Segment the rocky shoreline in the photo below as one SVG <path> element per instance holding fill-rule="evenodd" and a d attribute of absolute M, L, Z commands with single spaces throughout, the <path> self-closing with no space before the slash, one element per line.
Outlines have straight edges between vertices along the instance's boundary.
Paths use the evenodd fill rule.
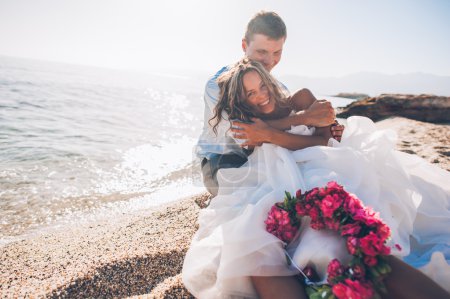
<path fill-rule="evenodd" d="M 435 123 L 450 123 L 450 97 L 423 94 L 419 95 L 395 94 L 382 94 L 379 96 L 366 98 L 352 103 L 343 109 L 338 113 L 338 117 L 346 118 L 353 115 L 359 115 L 369 117 L 374 121 L 378 121 L 389 117 L 396 116 L 404 117 L 416 120 Z"/>
<path fill-rule="evenodd" d="M 201 204 L 207 200 L 208 195 L 205 193 L 186 198 L 139 216 L 126 216 L 122 218 L 100 223 L 94 223 L 87 227 L 71 227 L 59 232 L 46 233 L 29 239 L 11 243 L 0 248 L 0 259 L 1 277 L 0 293 L 2 298 L 43 297 L 111 297 L 158 298 L 188 298 L 192 297 L 182 284 L 180 275 L 183 259 L 193 235 L 198 228 L 197 219 Z M 446 170 L 450 170 L 450 124 L 435 124 L 396 117 L 377 122 L 377 126 L 381 129 L 391 128 L 397 131 L 399 138 L 397 145 L 399 150 L 418 155 Z"/>

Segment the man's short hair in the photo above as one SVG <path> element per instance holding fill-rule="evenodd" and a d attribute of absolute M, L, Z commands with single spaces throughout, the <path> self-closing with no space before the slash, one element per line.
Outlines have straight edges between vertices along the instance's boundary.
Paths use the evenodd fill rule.
<path fill-rule="evenodd" d="M 251 42 L 255 34 L 262 34 L 274 40 L 278 40 L 282 38 L 287 38 L 287 33 L 286 26 L 280 16 L 274 12 L 261 11 L 256 14 L 248 23 L 245 35 L 245 39 L 247 43 Z"/>

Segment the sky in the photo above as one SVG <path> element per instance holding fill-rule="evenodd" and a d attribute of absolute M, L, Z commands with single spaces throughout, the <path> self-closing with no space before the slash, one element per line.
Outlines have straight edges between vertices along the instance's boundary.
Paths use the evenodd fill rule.
<path fill-rule="evenodd" d="M 423 73 L 450 76 L 450 0 L 321 0 L 263 1 L 163 0 L 126 0 L 0 0 L 0 55 L 22 57 L 114 68 L 177 72 L 183 70 L 191 70 L 214 73 L 220 67 L 237 61 L 242 55 L 241 40 L 248 20 L 259 10 L 272 10 L 278 13 L 286 23 L 288 34 L 281 62 L 274 70 L 275 75 L 295 75 L 315 77 L 326 77 L 341 76 L 359 72 L 378 72 L 386 74 Z"/>

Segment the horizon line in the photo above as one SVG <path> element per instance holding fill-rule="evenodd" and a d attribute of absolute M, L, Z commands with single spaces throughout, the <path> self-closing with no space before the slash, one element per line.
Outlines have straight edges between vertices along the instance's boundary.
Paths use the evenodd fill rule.
<path fill-rule="evenodd" d="M 165 69 L 157 68 L 152 69 L 148 68 L 143 68 L 123 67 L 100 65 L 85 63 L 57 60 L 53 60 L 44 58 L 40 58 L 20 56 L 12 56 L 14 55 L 0 53 L 0 57 L 37 61 L 50 63 L 76 66 L 97 68 L 105 70 L 118 71 L 123 71 L 143 73 L 150 73 L 155 75 L 168 76 L 179 76 L 185 78 L 185 76 L 172 73 L 163 73 L 162 71 L 186 72 L 197 73 L 203 73 L 206 77 L 216 70 L 209 71 L 201 69 L 175 68 L 169 68 Z M 317 79 L 336 79 L 363 74 L 373 74 L 387 76 L 417 75 L 425 75 L 439 77 L 450 77 L 450 75 L 445 75 L 425 72 L 423 71 L 408 72 L 386 73 L 378 71 L 362 70 L 342 75 L 336 75 L 310 76 L 302 74 L 283 73 L 278 75 L 280 77 L 299 77 Z"/>

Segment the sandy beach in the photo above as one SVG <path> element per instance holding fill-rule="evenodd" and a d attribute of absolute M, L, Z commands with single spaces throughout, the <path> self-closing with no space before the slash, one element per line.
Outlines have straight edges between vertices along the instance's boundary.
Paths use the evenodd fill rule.
<path fill-rule="evenodd" d="M 207 193 L 202 193 L 159 208 L 139 216 L 124 215 L 118 219 L 77 227 L 72 227 L 53 232 L 49 232 L 24 240 L 14 242 L 0 248 L 0 262 L 1 274 L 0 293 L 2 298 L 41 297 L 116 297 L 155 298 L 188 298 L 192 297 L 182 285 L 180 274 L 183 260 L 191 239 L 198 227 L 196 220 L 200 209 L 197 203 L 207 200 Z M 446 170 L 450 171 L 450 125 L 427 123 L 396 117 L 377 122 L 377 126 L 382 129 L 391 128 L 397 131 L 399 139 L 397 145 L 399 150 L 422 157 L 431 163 Z"/>

